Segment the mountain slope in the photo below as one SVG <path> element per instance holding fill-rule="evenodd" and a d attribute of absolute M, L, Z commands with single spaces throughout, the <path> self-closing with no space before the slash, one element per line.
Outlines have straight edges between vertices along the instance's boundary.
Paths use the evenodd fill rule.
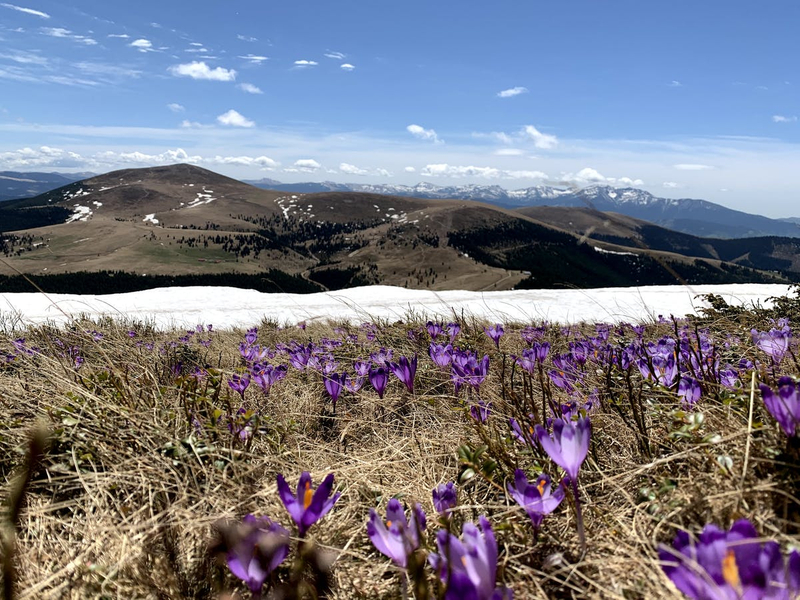
<path fill-rule="evenodd" d="M 29 273 L 60 273 L 122 270 L 144 275 L 210 275 L 226 273 L 257 274 L 273 268 L 331 289 L 377 283 L 429 289 L 509 289 L 517 285 L 540 287 L 589 287 L 685 282 L 702 283 L 773 281 L 774 276 L 712 258 L 686 257 L 676 253 L 650 250 L 622 251 L 585 244 L 578 236 L 512 210 L 468 200 L 427 199 L 348 191 L 305 194 L 263 190 L 189 164 L 145 169 L 129 169 L 86 179 L 29 199 L 5 203 L 0 209 L 0 224 L 27 220 L 29 224 L 0 238 L 0 248 L 13 268 Z"/>
<path fill-rule="evenodd" d="M 414 186 L 374 184 L 339 184 L 331 182 L 287 184 L 277 184 L 271 179 L 267 185 L 255 181 L 256 185 L 289 192 L 354 191 L 436 199 L 466 199 L 488 202 L 505 207 L 546 206 L 586 207 L 604 211 L 611 211 L 645 220 L 678 231 L 700 236 L 726 238 L 773 236 L 800 237 L 800 223 L 793 219 L 772 219 L 731 209 L 705 200 L 659 198 L 643 190 L 632 188 L 615 188 L 608 186 L 591 186 L 581 189 L 559 188 L 547 186 L 537 186 L 510 191 L 496 185 L 487 186 L 471 185 L 442 187 L 427 183 L 421 183 Z"/>
<path fill-rule="evenodd" d="M 0 202 L 8 200 L 35 196 L 58 187 L 83 179 L 90 174 L 72 174 L 28 172 L 0 171 Z"/>

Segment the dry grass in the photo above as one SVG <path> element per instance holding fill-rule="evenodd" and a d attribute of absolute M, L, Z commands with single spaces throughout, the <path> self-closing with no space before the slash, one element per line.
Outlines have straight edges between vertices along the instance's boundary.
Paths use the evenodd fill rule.
<path fill-rule="evenodd" d="M 517 467 L 558 475 L 555 465 L 510 438 L 507 417 L 525 414 L 532 397 L 538 403 L 542 392 L 536 379 L 524 393 L 519 369 L 513 375 L 508 355 L 521 352 L 522 341 L 509 324 L 499 353 L 477 323 L 465 323 L 460 345 L 491 354 L 492 368 L 480 396 L 494 404 L 494 414 L 484 428 L 473 421 L 447 379 L 427 358 L 427 340 L 413 341 L 405 333 L 422 322 L 382 324 L 376 342 L 370 344 L 356 327 L 348 326 L 359 338 L 334 350 L 344 365 L 379 346 L 393 347 L 395 355 L 420 353 L 420 364 L 413 398 L 393 379 L 383 401 L 367 386 L 358 394 L 344 394 L 332 416 L 319 375 L 294 370 L 266 396 L 249 388 L 244 406 L 259 412 L 263 429 L 247 446 L 237 444 L 224 426 L 195 431 L 187 411 L 235 411 L 241 405 L 225 380 L 242 365 L 238 350 L 244 331 L 213 332 L 208 350 L 195 342 L 170 344 L 185 332 L 158 332 L 146 323 L 81 322 L 66 330 L 43 327 L 0 335 L 0 350 L 12 350 L 11 340 L 20 335 L 42 352 L 0 368 L 0 469 L 8 492 L 12 478 L 22 470 L 27 442 L 35 422 L 45 422 L 52 433 L 44 464 L 33 475 L 19 527 L 16 558 L 20 598 L 201 598 L 244 587 L 208 556 L 216 522 L 250 513 L 272 517 L 288 527 L 291 522 L 276 493 L 275 475 L 282 472 L 290 482 L 307 469 L 316 481 L 333 471 L 342 499 L 309 534 L 317 545 L 335 554 L 333 598 L 399 598 L 398 571 L 370 545 L 365 528 L 368 511 L 395 496 L 409 504 L 418 500 L 429 513 L 430 542 L 434 534 L 431 488 L 459 477 L 458 446 L 487 444 L 498 465 L 492 484 L 478 477 L 459 485 L 458 522 L 486 514 L 495 528 L 501 550 L 501 577 L 518 598 L 665 598 L 677 595 L 657 563 L 656 544 L 671 541 L 678 526 L 697 532 L 709 520 L 726 526 L 737 517 L 750 517 L 762 534 L 785 543 L 800 543 L 797 529 L 788 523 L 800 503 L 786 486 L 778 452 L 786 444 L 756 395 L 751 441 L 748 448 L 749 388 L 732 395 L 705 395 L 696 409 L 706 417 L 702 426 L 681 437 L 674 434 L 682 427 L 675 394 L 653 389 L 642 396 L 651 454 L 644 453 L 624 404 L 614 409 L 611 393 L 594 412 L 592 449 L 580 475 L 589 550 L 580 556 L 572 507 L 566 502 L 546 519 L 536 544 L 526 513 L 498 489 Z M 304 331 L 261 323 L 259 343 L 263 345 L 341 337 L 330 325 L 313 325 Z M 218 392 L 206 377 L 196 389 L 187 373 L 196 365 L 222 374 Z M 56 341 L 79 348 L 86 361 L 77 371 Z M 566 350 L 566 341 L 556 328 L 547 332 L 556 352 Z M 747 329 L 728 321 L 714 324 L 715 332 L 733 329 L 744 338 Z M 670 333 L 670 324 L 650 324 L 647 339 Z M 598 373 L 589 373 L 589 383 L 606 389 Z M 135 341 L 154 342 L 154 350 L 136 346 Z M 180 361 L 184 375 L 176 377 L 171 370 Z M 91 330 L 102 331 L 104 338 L 95 342 Z M 139 333 L 133 341 L 126 333 L 131 327 Z M 740 352 L 756 355 L 748 343 Z"/>

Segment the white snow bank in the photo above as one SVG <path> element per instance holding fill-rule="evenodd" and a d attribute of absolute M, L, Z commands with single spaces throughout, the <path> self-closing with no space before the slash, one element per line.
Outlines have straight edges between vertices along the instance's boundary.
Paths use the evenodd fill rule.
<path fill-rule="evenodd" d="M 132 293 L 95 296 L 27 293 L 0 293 L 0 325 L 18 321 L 25 324 L 48 322 L 63 323 L 82 314 L 92 317 L 104 315 L 154 321 L 160 326 L 193 326 L 199 323 L 212 324 L 218 329 L 251 326 L 266 317 L 288 325 L 304 321 L 348 320 L 359 322 L 374 318 L 395 320 L 405 318 L 410 312 L 430 318 L 459 319 L 462 313 L 498 322 L 547 320 L 551 322 L 574 323 L 583 321 L 632 322 L 672 315 L 683 316 L 707 305 L 696 295 L 711 293 L 720 295 L 730 304 L 766 303 L 768 297 L 785 295 L 790 287 L 780 284 L 732 284 L 728 285 L 660 286 L 579 290 L 528 290 L 487 292 L 411 290 L 386 286 L 372 286 L 314 294 L 268 294 L 250 290 L 214 287 L 162 288 Z"/>

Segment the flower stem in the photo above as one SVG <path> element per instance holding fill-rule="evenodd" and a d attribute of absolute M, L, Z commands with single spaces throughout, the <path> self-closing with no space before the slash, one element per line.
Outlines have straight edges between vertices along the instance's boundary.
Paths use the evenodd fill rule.
<path fill-rule="evenodd" d="M 575 477 L 571 482 L 575 505 L 577 525 L 578 534 L 581 547 L 582 555 L 585 554 L 587 549 L 582 511 L 579 496 L 577 477 Z"/>

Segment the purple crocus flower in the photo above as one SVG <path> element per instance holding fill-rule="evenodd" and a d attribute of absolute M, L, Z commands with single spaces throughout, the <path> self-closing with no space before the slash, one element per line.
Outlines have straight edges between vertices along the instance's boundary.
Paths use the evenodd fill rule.
<path fill-rule="evenodd" d="M 350 391 L 352 393 L 357 393 L 363 386 L 367 377 L 361 376 L 357 376 L 354 378 L 346 378 L 344 385 L 346 390 Z"/>
<path fill-rule="evenodd" d="M 461 326 L 457 323 L 453 322 L 449 322 L 446 327 L 446 331 L 449 336 L 451 345 L 455 340 L 455 339 L 459 334 L 461 330 Z"/>
<path fill-rule="evenodd" d="M 453 481 L 438 485 L 432 492 L 433 504 L 437 513 L 444 517 L 449 517 L 457 503 L 457 492 Z"/>
<path fill-rule="evenodd" d="M 461 386 L 465 383 L 476 389 L 481 385 L 487 376 L 489 365 L 489 356 L 485 354 L 479 363 L 476 355 L 469 351 L 464 351 L 456 350 L 453 355 L 453 361 L 451 367 L 451 377 L 455 385 L 457 393 Z"/>
<path fill-rule="evenodd" d="M 544 342 L 540 343 L 538 342 L 534 342 L 531 349 L 534 351 L 534 355 L 538 363 L 543 363 L 549 352 L 550 348 L 550 342 Z"/>
<path fill-rule="evenodd" d="M 346 373 L 330 373 L 323 376 L 325 388 L 332 401 L 334 411 L 335 413 L 336 402 L 337 402 L 342 390 L 346 383 L 348 378 Z"/>
<path fill-rule="evenodd" d="M 376 365 L 383 366 L 387 368 L 389 367 L 389 363 L 392 361 L 393 355 L 393 350 L 381 347 L 378 351 L 370 354 L 370 358 Z"/>
<path fill-rule="evenodd" d="M 333 473 L 328 474 L 316 490 L 313 489 L 311 476 L 309 472 L 303 471 L 299 479 L 296 494 L 292 493 L 282 474 L 277 474 L 277 486 L 281 500 L 292 518 L 298 527 L 300 537 L 304 537 L 309 528 L 331 510 L 341 494 L 337 493 L 331 496 L 334 480 Z"/>
<path fill-rule="evenodd" d="M 287 373 L 287 367 L 284 365 L 275 366 L 269 365 L 262 365 L 257 363 L 251 368 L 252 380 L 263 390 L 265 394 L 269 394 L 271 387 L 276 383 L 284 379 Z"/>
<path fill-rule="evenodd" d="M 382 366 L 370 369 L 369 376 L 370 383 L 378 394 L 380 399 L 384 399 L 383 398 L 388 381 L 388 371 Z"/>
<path fill-rule="evenodd" d="M 249 513 L 244 518 L 237 535 L 237 539 L 228 550 L 226 557 L 227 564 L 232 574 L 243 581 L 254 595 L 258 596 L 269 574 L 283 562 L 289 553 L 289 532 L 279 524 L 266 517 L 258 518 Z"/>
<path fill-rule="evenodd" d="M 484 331 L 488 337 L 490 337 L 494 342 L 497 348 L 499 349 L 500 338 L 504 336 L 504 327 L 498 323 L 488 328 L 484 328 Z"/>
<path fill-rule="evenodd" d="M 443 334 L 444 330 L 443 326 L 439 323 L 435 323 L 429 320 L 426 324 L 426 328 L 432 340 L 437 340 L 438 336 Z"/>
<path fill-rule="evenodd" d="M 446 586 L 444 600 L 502 600 L 511 598 L 511 591 L 504 587 L 497 587 L 496 577 L 498 552 L 497 545 L 490 523 L 484 516 L 479 516 L 480 531 L 474 523 L 468 522 L 463 525 L 461 540 L 443 529 L 437 532 L 437 543 L 438 553 L 431 553 L 428 558 L 429 563 Z"/>
<path fill-rule="evenodd" d="M 537 364 L 536 355 L 535 351 L 532 349 L 524 349 L 521 356 L 512 356 L 516 363 L 524 370 L 533 375 Z"/>
<path fill-rule="evenodd" d="M 420 534 L 426 527 L 426 516 L 420 505 L 416 504 L 412 509 L 410 518 L 407 519 L 401 503 L 394 498 L 388 502 L 385 523 L 374 509 L 370 509 L 370 516 L 367 525 L 367 532 L 370 540 L 378 551 L 385 555 L 402 568 L 407 567 L 408 555 L 414 552 L 420 546 Z"/>
<path fill-rule="evenodd" d="M 535 530 L 539 529 L 545 516 L 555 510 L 563 500 L 565 496 L 563 483 L 557 487 L 555 491 L 551 491 L 551 481 L 549 476 L 545 474 L 539 475 L 534 484 L 529 483 L 524 471 L 518 468 L 515 472 L 515 484 L 508 483 L 507 488 L 510 495 L 527 513 L 531 520 Z"/>
<path fill-rule="evenodd" d="M 245 337 L 245 341 L 248 346 L 252 346 L 257 340 L 258 330 L 255 326 L 247 331 Z"/>
<path fill-rule="evenodd" d="M 492 403 L 487 403 L 481 400 L 479 400 L 477 404 L 470 405 L 470 415 L 477 421 L 481 423 L 486 423 L 491 412 L 492 408 Z"/>
<path fill-rule="evenodd" d="M 685 376 L 680 379 L 677 395 L 681 398 L 682 403 L 691 407 L 700 399 L 702 393 L 702 389 L 699 381 L 691 376 Z"/>
<path fill-rule="evenodd" d="M 354 362 L 354 370 L 357 376 L 362 377 L 367 377 L 369 373 L 370 367 L 369 363 L 365 361 L 358 360 Z"/>
<path fill-rule="evenodd" d="M 437 344 L 433 341 L 429 347 L 429 355 L 436 366 L 440 368 L 448 368 L 452 361 L 453 348 L 451 344 Z"/>
<path fill-rule="evenodd" d="M 678 531 L 672 548 L 662 546 L 659 550 L 659 556 L 664 572 L 681 592 L 690 598 L 699 600 L 756 599 L 765 598 L 787 600 L 797 598 L 800 593 L 800 553 L 792 551 L 786 564 L 777 543 L 773 541 L 761 542 L 753 525 L 746 518 L 735 522 L 729 531 L 723 531 L 713 524 L 706 524 L 696 543 L 686 531 Z"/>
<path fill-rule="evenodd" d="M 778 423 L 786 435 L 791 438 L 800 430 L 800 392 L 792 378 L 783 376 L 778 380 L 777 394 L 768 386 L 763 384 L 759 385 L 766 408 Z"/>
<path fill-rule="evenodd" d="M 762 332 L 752 329 L 751 334 L 754 344 L 760 349 L 771 357 L 775 364 L 779 364 L 788 350 L 791 331 L 787 324 L 780 329 L 773 328 L 768 332 Z"/>
<path fill-rule="evenodd" d="M 250 384 L 250 378 L 248 374 L 240 375 L 235 374 L 229 379 L 228 383 L 229 387 L 241 395 L 242 399 L 244 398 L 245 391 Z"/>
<path fill-rule="evenodd" d="M 554 462 L 565 470 L 570 480 L 575 503 L 578 534 L 581 547 L 585 551 L 586 547 L 585 534 L 579 498 L 578 478 L 578 472 L 588 453 L 591 431 L 591 423 L 589 417 L 581 417 L 575 422 L 556 418 L 552 420 L 553 434 L 551 438 L 545 428 L 537 424 L 535 428 L 535 432 L 541 446 Z"/>
<path fill-rule="evenodd" d="M 400 356 L 398 363 L 393 362 L 388 365 L 394 374 L 407 388 L 409 392 L 413 393 L 414 387 L 414 381 L 418 360 L 416 353 L 411 360 L 404 356 Z"/>

